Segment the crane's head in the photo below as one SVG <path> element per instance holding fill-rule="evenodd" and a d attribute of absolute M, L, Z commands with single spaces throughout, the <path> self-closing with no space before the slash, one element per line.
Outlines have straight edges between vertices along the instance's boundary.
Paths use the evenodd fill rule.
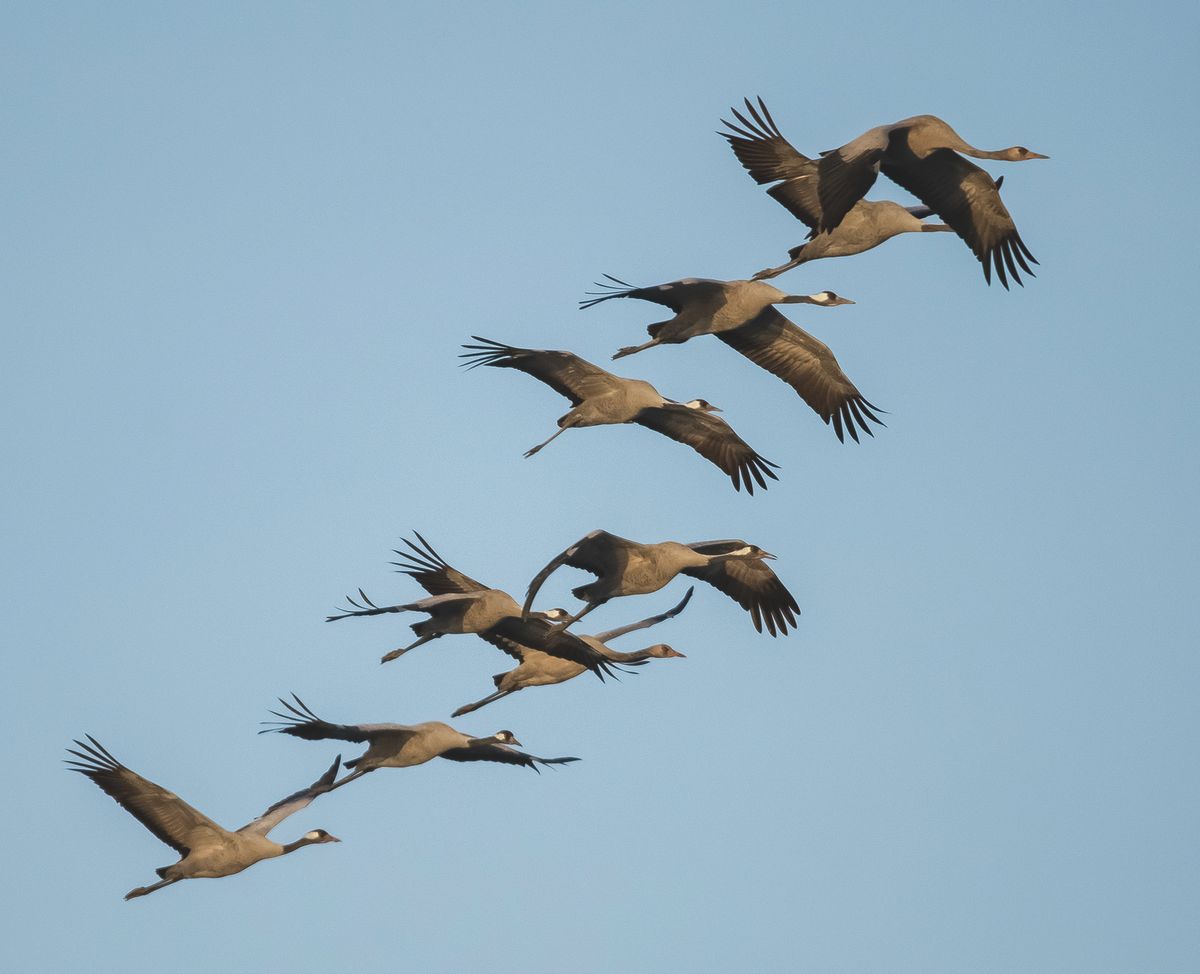
<path fill-rule="evenodd" d="M 323 829 L 317 829 L 307 832 L 302 838 L 299 844 L 303 845 L 327 843 L 332 842 L 340 842 L 340 839 L 334 836 Z"/>
<path fill-rule="evenodd" d="M 841 296 L 829 290 L 825 290 L 811 295 L 784 295 L 782 299 L 774 303 L 799 303 L 812 304 L 824 307 L 833 307 L 841 305 L 855 304 L 853 300 Z"/>
<path fill-rule="evenodd" d="M 688 408 L 704 412 L 721 412 L 722 410 L 707 401 L 703 399 L 694 399 L 683 404 Z"/>
<path fill-rule="evenodd" d="M 562 622 L 570 618 L 570 614 L 563 608 L 556 607 L 546 610 L 541 610 L 530 613 L 531 617 L 543 619 L 555 623 Z"/>
<path fill-rule="evenodd" d="M 521 746 L 521 743 L 510 730 L 500 730 L 491 737 L 492 742 L 510 746 Z"/>
<path fill-rule="evenodd" d="M 675 650 L 667 644 L 657 644 L 646 649 L 646 653 L 649 658 L 686 658 L 685 654 Z"/>
<path fill-rule="evenodd" d="M 1004 149 L 1002 154 L 1007 161 L 1024 161 L 1034 159 L 1048 159 L 1051 157 L 1034 152 L 1022 146 L 1016 146 L 1005 150 Z"/>
<path fill-rule="evenodd" d="M 757 559 L 769 559 L 773 560 L 777 557 L 753 544 L 738 540 L 730 540 L 718 542 L 707 542 L 702 546 L 711 559 L 717 560 L 736 559 L 748 560 Z"/>

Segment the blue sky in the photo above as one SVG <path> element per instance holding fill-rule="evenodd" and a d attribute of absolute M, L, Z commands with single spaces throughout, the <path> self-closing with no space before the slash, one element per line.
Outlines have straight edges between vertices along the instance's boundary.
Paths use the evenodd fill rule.
<path fill-rule="evenodd" d="M 562 971 L 1187 971 L 1197 956 L 1197 453 L 1195 207 L 1185 173 L 1200 148 L 1190 117 L 1198 12 L 1178 7 L 963 3 L 955 5 L 497 4 L 6 5 L 3 38 L 5 381 L 6 680 L 6 950 L 19 970 Z M 581 313 L 576 303 L 603 272 L 645 285 L 687 276 L 738 278 L 782 259 L 804 229 L 747 177 L 714 129 L 744 95 L 761 95 L 802 152 L 836 147 L 871 126 L 928 111 L 985 148 L 1024 144 L 1052 161 L 990 167 L 1040 268 L 1026 289 L 987 288 L 971 255 L 953 235 L 905 236 L 861 257 L 813 263 L 778 280 L 788 291 L 838 290 L 854 307 L 786 309 L 826 343 L 889 424 L 869 443 L 842 446 L 790 390 L 713 339 L 649 351 L 615 366 L 678 399 L 708 398 L 780 472 L 780 483 L 749 499 L 691 453 L 639 428 L 571 431 L 530 461 L 520 453 L 550 434 L 566 402 L 524 375 L 457 368 L 458 345 L 472 334 L 606 360 L 663 315 L 655 306 L 613 301 Z M 789 638 L 757 636 L 737 606 L 704 585 L 685 614 L 625 650 L 663 639 L 687 654 L 605 687 L 591 679 L 524 692 L 455 722 L 471 734 L 511 728 L 533 753 L 584 759 L 548 773 L 444 763 L 372 775 L 283 824 L 279 838 L 322 826 L 343 838 L 223 881 L 185 883 L 129 904 L 120 897 L 175 857 L 106 796 L 58 763 L 71 738 L 91 732 L 127 764 L 233 828 L 325 769 L 337 747 L 255 734 L 277 695 L 296 690 L 319 714 L 340 722 L 433 720 L 484 694 L 509 659 L 473 638 L 443 639 L 381 669 L 377 657 L 408 640 L 407 618 L 322 622 L 347 591 L 402 602 L 420 593 L 386 564 L 403 534 L 419 529 L 456 568 L 516 594 L 557 551 L 597 526 L 642 541 L 742 537 L 771 550 L 804 615 Z M 657 595 L 610 604 L 585 620 L 595 632 L 669 607 L 686 587 L 681 581 Z M 586 575 L 564 569 L 543 590 L 547 604 L 565 604 Z M 882 179 L 872 197 L 909 199 Z"/>

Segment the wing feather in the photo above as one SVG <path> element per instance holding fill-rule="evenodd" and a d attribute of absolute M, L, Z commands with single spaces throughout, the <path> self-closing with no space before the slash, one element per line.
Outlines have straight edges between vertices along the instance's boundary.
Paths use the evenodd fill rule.
<path fill-rule="evenodd" d="M 682 404 L 670 403 L 663 406 L 642 409 L 635 418 L 635 422 L 690 447 L 730 476 L 737 491 L 744 485 L 748 494 L 753 494 L 755 481 L 764 490 L 767 486 L 765 478 L 778 479 L 772 469 L 778 466 L 759 455 L 720 417 Z"/>
<path fill-rule="evenodd" d="M 549 576 L 561 566 L 566 565 L 587 571 L 598 577 L 615 570 L 623 552 L 632 552 L 642 547 L 633 542 L 602 530 L 596 530 L 583 537 L 553 559 L 531 580 L 522 612 L 528 615 L 537 592 Z"/>
<path fill-rule="evenodd" d="M 1009 288 L 1006 269 L 1015 283 L 1023 286 L 1017 265 L 1031 276 L 1035 276 L 1024 258 L 1036 263 L 1021 239 L 1010 214 L 1000 197 L 999 184 L 983 169 L 949 149 L 936 149 L 920 158 L 913 154 L 904 141 L 896 139 L 883 164 L 884 174 L 917 197 L 944 220 L 970 248 L 982 265 L 985 280 L 990 283 L 993 268 L 1004 288 Z"/>
<path fill-rule="evenodd" d="M 717 337 L 761 367 L 788 383 L 828 425 L 832 421 L 839 440 L 844 442 L 844 432 L 848 431 L 857 443 L 859 428 L 873 437 L 869 422 L 884 425 L 873 411 L 879 409 L 864 398 L 841 368 L 829 347 L 798 327 L 773 307 L 769 307 L 741 328 L 718 333 Z"/>
<path fill-rule="evenodd" d="M 538 765 L 556 765 L 579 761 L 577 757 L 568 757 L 545 759 L 528 754 L 497 743 L 476 744 L 443 752 L 440 756 L 447 759 L 460 762 L 479 761 L 488 761 L 528 767 L 538 771 Z"/>
<path fill-rule="evenodd" d="M 281 733 L 307 740 L 318 740 L 335 739 L 361 743 L 368 742 L 374 737 L 384 733 L 408 736 L 416 732 L 410 726 L 397 724 L 370 724 L 352 725 L 334 724 L 318 718 L 304 702 L 293 693 L 291 702 L 279 697 L 279 702 L 287 712 L 271 711 L 280 721 L 263 722 L 272 725 L 258 733 Z"/>
<path fill-rule="evenodd" d="M 567 351 L 526 349 L 506 345 L 477 336 L 472 336 L 481 345 L 462 345 L 468 351 L 459 357 L 469 360 L 463 363 L 468 369 L 482 365 L 517 369 L 538 379 L 577 405 L 587 399 L 602 395 L 619 386 L 622 380 L 603 369 Z"/>
<path fill-rule="evenodd" d="M 392 562 L 401 572 L 410 576 L 432 595 L 483 591 L 489 588 L 449 565 L 418 532 L 414 531 L 416 542 L 405 538 L 401 538 L 408 551 L 394 549 L 394 553 L 405 561 Z"/>
<path fill-rule="evenodd" d="M 173 793 L 127 768 L 113 757 L 95 738 L 87 734 L 87 742 L 74 740 L 80 750 L 67 749 L 75 758 L 66 760 L 70 768 L 90 778 L 160 840 L 184 856 L 202 839 L 226 834 L 226 830 Z"/>
<path fill-rule="evenodd" d="M 760 559 L 733 558 L 714 562 L 706 566 L 683 569 L 684 573 L 709 583 L 733 599 L 751 614 L 752 621 L 757 631 L 762 632 L 764 623 L 771 636 L 787 633 L 789 626 L 794 627 L 800 610 L 794 598 L 769 566 Z M 691 545 L 700 552 L 704 545 Z"/>
<path fill-rule="evenodd" d="M 259 816 L 238 830 L 239 833 L 256 834 L 265 836 L 284 819 L 308 806 L 318 796 L 332 790 L 341 762 L 341 755 L 338 755 L 325 773 L 309 786 L 294 793 L 275 803 Z"/>

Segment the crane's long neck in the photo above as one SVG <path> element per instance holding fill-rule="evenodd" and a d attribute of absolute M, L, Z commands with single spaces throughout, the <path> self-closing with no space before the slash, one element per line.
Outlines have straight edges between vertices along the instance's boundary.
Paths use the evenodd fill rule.
<path fill-rule="evenodd" d="M 606 658 L 613 662 L 620 663 L 631 663 L 644 661 L 651 658 L 651 648 L 649 647 L 640 650 L 629 652 L 621 652 L 605 647 L 605 654 Z"/>
<path fill-rule="evenodd" d="M 285 855 L 295 851 L 298 849 L 308 845 L 315 844 L 316 840 L 309 839 L 305 837 L 301 837 L 293 842 L 287 843 L 282 845 L 282 850 L 281 855 Z"/>

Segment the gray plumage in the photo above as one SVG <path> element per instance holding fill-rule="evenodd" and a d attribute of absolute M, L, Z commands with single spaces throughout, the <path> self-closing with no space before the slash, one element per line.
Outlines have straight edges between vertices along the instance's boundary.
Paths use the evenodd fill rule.
<path fill-rule="evenodd" d="M 131 890 L 124 899 L 142 896 L 184 879 L 231 876 L 262 860 L 287 854 L 307 845 L 341 841 L 321 829 L 311 830 L 295 842 L 280 844 L 267 838 L 268 833 L 287 817 L 308 806 L 318 796 L 332 790 L 340 762 L 340 755 L 316 782 L 269 807 L 263 814 L 233 833 L 225 829 L 169 791 L 128 769 L 113 757 L 99 742 L 88 734 L 87 741 L 74 741 L 81 750 L 69 749 L 68 767 L 90 778 L 158 838 L 181 855 L 179 862 L 156 870 L 161 882 Z"/>
<path fill-rule="evenodd" d="M 999 194 L 999 184 L 987 172 L 962 157 L 1015 162 L 1049 158 L 1019 145 L 1000 150 L 981 150 L 969 144 L 947 123 L 933 115 L 918 115 L 892 124 L 874 127 L 839 148 L 821 153 L 813 172 L 793 177 L 784 176 L 775 198 L 787 197 L 789 208 L 806 212 L 818 231 L 833 231 L 871 187 L 880 171 L 922 201 L 961 237 L 981 263 L 986 281 L 990 284 L 993 267 L 1003 287 L 1008 288 L 1008 276 L 1022 285 L 1018 268 L 1033 277 L 1029 262 L 1038 263 L 1022 240 Z M 771 135 L 778 134 L 772 123 Z"/>
<path fill-rule="evenodd" d="M 843 441 L 846 430 L 857 443 L 859 430 L 873 436 L 869 422 L 884 425 L 874 412 L 880 409 L 865 399 L 843 371 L 830 349 L 782 315 L 773 305 L 787 303 L 806 303 L 829 307 L 855 303 L 828 290 L 812 295 L 790 295 L 763 281 L 736 280 L 686 279 L 640 289 L 606 275 L 613 284 L 597 284 L 609 290 L 580 303 L 585 308 L 613 298 L 634 298 L 661 304 L 675 312 L 674 318 L 647 326 L 652 339 L 644 345 L 620 349 L 614 359 L 660 344 L 679 344 L 699 335 L 713 334 L 761 367 L 788 383 Z"/>
<path fill-rule="evenodd" d="M 472 712 L 486 705 L 525 688 L 558 684 L 572 679 L 586 670 L 578 664 L 514 643 L 506 643 L 500 647 L 520 663 L 515 669 L 493 676 L 496 692 L 476 702 L 459 707 L 451 716 L 456 717 Z M 621 652 L 608 647 L 607 642 L 630 632 L 653 626 L 676 616 L 685 608 L 695 589 L 690 587 L 682 600 L 668 611 L 616 629 L 590 636 L 581 634 L 580 638 L 600 652 L 612 663 L 634 666 L 641 665 L 651 659 L 686 658 L 684 654 L 663 643 L 656 644 L 634 652 Z"/>
<path fill-rule="evenodd" d="M 818 231 L 819 216 L 806 205 L 807 194 L 803 190 L 804 182 L 815 179 L 818 163 L 800 153 L 783 137 L 761 98 L 757 108 L 746 98 L 748 118 L 735 108 L 730 109 L 742 126 L 722 120 L 730 131 L 720 133 L 729 143 L 739 161 L 759 184 L 776 183 L 766 191 L 811 229 L 807 242 L 789 250 L 789 263 L 759 271 L 752 278 L 756 280 L 769 279 L 803 263 L 818 259 L 854 255 L 867 251 L 902 233 L 951 231 L 948 225 L 922 222 L 934 212 L 927 206 L 905 207 L 892 201 L 857 201 L 834 229 Z"/>
<path fill-rule="evenodd" d="M 789 625 L 794 627 L 799 608 L 791 594 L 764 561 L 776 556 L 738 539 L 684 544 L 670 541 L 650 544 L 637 543 L 598 529 L 583 537 L 547 564 L 530 583 L 524 608 L 526 612 L 546 578 L 564 564 L 596 574 L 597 581 L 573 589 L 574 596 L 586 602 L 586 607 L 562 625 L 570 625 L 612 598 L 651 593 L 665 586 L 680 573 L 700 579 L 719 589 L 749 612 L 756 630 L 761 632 L 764 624 L 771 635 L 786 634 Z"/>
<path fill-rule="evenodd" d="M 683 404 L 664 397 L 648 382 L 616 376 L 568 351 L 518 348 L 472 335 L 481 345 L 464 345 L 467 368 L 483 365 L 516 369 L 537 378 L 570 400 L 573 408 L 558 420 L 559 431 L 524 454 L 531 457 L 568 428 L 635 423 L 656 431 L 690 447 L 729 475 L 737 491 L 743 486 L 752 495 L 755 482 L 765 490 L 766 478 L 778 479 L 771 469 L 777 466 L 756 453 L 724 420 L 714 414 L 718 408 L 700 398 Z"/>
<path fill-rule="evenodd" d="M 345 767 L 355 770 L 330 787 L 337 788 L 379 768 L 403 768 L 417 766 L 439 757 L 455 761 L 488 761 L 528 767 L 538 771 L 538 765 L 556 765 L 578 761 L 575 757 L 544 759 L 513 748 L 521 745 L 511 731 L 503 730 L 484 738 L 473 738 L 442 722 L 426 722 L 410 725 L 388 723 L 352 725 L 333 724 L 317 717 L 294 693 L 291 702 L 279 698 L 286 712 L 272 711 L 281 720 L 260 733 L 277 732 L 307 740 L 333 739 L 364 743 L 369 746 L 362 755 L 345 763 Z"/>
<path fill-rule="evenodd" d="M 553 609 L 524 616 L 521 608 L 507 592 L 486 586 L 449 565 L 418 532 L 413 532 L 417 540 L 402 539 L 409 551 L 393 550 L 404 560 L 391 563 L 419 583 L 430 594 L 428 598 L 407 604 L 378 606 L 359 588 L 358 598 L 346 597 L 351 608 L 326 617 L 326 621 L 412 611 L 428 613 L 429 618 L 410 627 L 418 639 L 410 645 L 393 650 L 382 657 L 382 664 L 391 661 L 419 646 L 447 634 L 474 634 L 495 645 L 501 640 L 513 640 L 582 665 L 602 679 L 612 669 L 603 655 L 571 633 L 554 624 L 568 616 L 564 609 Z"/>

